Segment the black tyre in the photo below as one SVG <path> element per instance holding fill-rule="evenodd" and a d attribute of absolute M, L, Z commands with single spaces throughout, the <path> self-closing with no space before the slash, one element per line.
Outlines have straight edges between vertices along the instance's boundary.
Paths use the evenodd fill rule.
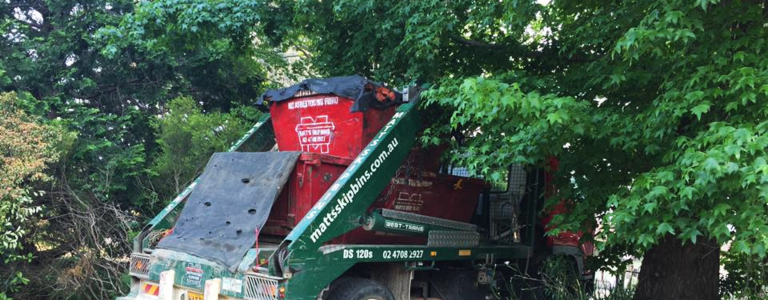
<path fill-rule="evenodd" d="M 347 278 L 332 289 L 329 294 L 328 300 L 395 300 L 389 289 L 377 282 L 372 280 L 361 278 Z"/>

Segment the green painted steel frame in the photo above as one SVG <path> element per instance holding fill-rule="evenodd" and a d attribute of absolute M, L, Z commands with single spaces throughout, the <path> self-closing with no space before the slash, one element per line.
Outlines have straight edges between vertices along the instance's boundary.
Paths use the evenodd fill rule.
<path fill-rule="evenodd" d="M 289 235 L 276 253 L 288 252 L 283 262 L 276 254 L 271 257 L 270 273 L 285 277 L 286 299 L 315 299 L 331 282 L 357 263 L 417 262 L 422 261 L 452 261 L 461 260 L 516 259 L 530 257 L 533 248 L 524 244 L 506 245 L 482 245 L 471 247 L 430 247 L 422 245 L 322 245 L 328 241 L 362 225 L 363 218 L 369 216 L 367 210 L 395 173 L 417 139 L 417 134 L 421 127 L 421 117 L 414 102 L 400 106 L 391 120 L 361 153 Z M 275 265 L 284 266 L 280 271 Z"/>
<path fill-rule="evenodd" d="M 324 243 L 361 225 L 361 220 L 376 197 L 388 183 L 410 151 L 416 140 L 416 136 L 421 127 L 421 118 L 416 107 L 417 102 L 400 105 L 392 118 L 363 150 L 346 170 L 291 232 L 281 246 L 287 248 L 288 255 L 283 265 L 274 257 L 271 261 L 288 267 L 286 271 L 293 279 L 286 282 L 286 298 L 291 299 L 315 299 L 323 288 L 349 268 L 354 265 L 354 261 L 346 262 L 342 261 L 329 264 L 322 260 L 323 256 L 318 250 Z M 276 273 L 274 267 L 270 270 Z M 320 272 L 324 276 L 317 276 Z"/>
<path fill-rule="evenodd" d="M 421 127 L 421 120 L 417 110 L 410 103 L 399 106 L 391 120 L 386 124 L 376 136 L 361 152 L 345 171 L 298 224 L 286 238 L 289 252 L 313 252 L 324 243 L 349 231 L 360 226 L 360 220 L 381 191 L 386 186 L 409 152 L 416 140 L 416 135 Z"/>
<path fill-rule="evenodd" d="M 461 232 L 461 230 L 428 224 L 412 222 L 388 218 L 387 218 L 382 215 L 380 210 L 375 210 L 367 215 L 365 219 L 364 229 L 372 231 L 415 236 L 428 236 L 429 232 L 434 230 L 443 231 L 456 231 Z"/>
<path fill-rule="evenodd" d="M 345 245 L 339 246 L 331 245 L 322 247 L 319 251 L 321 255 L 319 261 L 329 264 L 343 263 L 351 261 L 355 263 L 366 262 L 407 262 L 430 261 L 485 260 L 491 256 L 495 259 L 516 259 L 528 257 L 533 249 L 520 243 L 516 245 L 484 245 L 468 247 L 434 247 L 419 245 Z"/>
<path fill-rule="evenodd" d="M 430 247 L 422 245 L 323 245 L 328 241 L 360 226 L 370 206 L 395 173 L 416 141 L 416 136 L 421 127 L 421 117 L 417 109 L 417 103 L 409 103 L 400 106 L 391 120 L 364 149 L 340 177 L 293 230 L 269 259 L 269 274 L 286 278 L 280 282 L 286 289 L 286 299 L 316 299 L 323 289 L 357 263 L 421 262 L 502 259 L 514 259 L 530 257 L 533 248 L 527 245 L 482 245 L 471 247 Z M 197 289 L 208 279 L 225 277 L 243 280 L 245 275 L 244 269 L 234 273 L 212 264 L 179 254 L 181 256 L 154 260 L 151 266 L 150 280 L 158 280 L 161 271 L 173 269 L 179 274 L 187 274 L 190 268 L 204 270 L 200 282 L 190 282 L 189 278 L 177 276 L 177 284 Z M 269 151 L 274 145 L 274 134 L 269 116 L 265 115 L 245 136 L 233 144 L 228 151 Z M 181 193 L 149 223 L 143 232 L 171 227 L 184 202 L 197 183 L 199 178 Z M 265 251 L 247 257 L 259 261 L 273 252 Z M 244 296 L 240 293 L 223 293 L 227 296 L 239 298 Z M 141 235 L 137 239 L 146 247 L 147 240 Z M 288 253 L 282 258 L 280 253 Z"/>
<path fill-rule="evenodd" d="M 330 283 L 356 264 L 361 263 L 384 263 L 401 262 L 408 263 L 450 261 L 477 261 L 482 265 L 500 260 L 508 260 L 515 264 L 516 260 L 531 257 L 533 248 L 524 244 L 502 245 L 487 244 L 469 247 L 432 247 L 421 245 L 328 245 L 320 247 L 313 255 L 305 254 L 292 260 L 289 265 L 292 272 L 283 283 L 286 288 L 286 299 L 295 300 L 306 300 L 315 299 Z"/>

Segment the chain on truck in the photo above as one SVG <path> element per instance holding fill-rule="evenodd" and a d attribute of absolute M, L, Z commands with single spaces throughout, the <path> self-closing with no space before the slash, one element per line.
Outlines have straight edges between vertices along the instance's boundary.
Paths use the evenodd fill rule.
<path fill-rule="evenodd" d="M 202 174 L 145 226 L 134 241 L 129 268 L 132 284 L 131 293 L 117 300 L 318 299 L 340 300 L 467 299 L 507 298 L 542 299 L 541 288 L 520 273 L 533 277 L 544 256 L 561 255 L 572 261 L 581 282 L 589 283 L 591 276 L 584 267 L 584 258 L 592 254 L 592 245 L 579 242 L 581 235 L 567 232 L 553 237 L 545 237 L 547 218 L 538 217 L 551 180 L 547 172 L 515 165 L 506 170 L 507 181 L 493 185 L 481 179 L 464 176 L 467 169 L 440 164 L 446 146 L 425 148 L 416 144 L 426 112 L 418 106 L 420 90 L 414 87 L 398 92 L 357 75 L 322 79 L 310 79 L 290 87 L 266 92 L 259 102 L 269 112 L 226 152 L 214 153 Z"/>

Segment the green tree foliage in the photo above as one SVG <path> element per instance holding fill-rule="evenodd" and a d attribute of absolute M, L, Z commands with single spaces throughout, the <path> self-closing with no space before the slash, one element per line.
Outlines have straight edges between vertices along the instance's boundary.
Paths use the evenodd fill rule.
<path fill-rule="evenodd" d="M 761 233 L 766 230 L 766 196 L 761 179 L 768 142 L 765 123 L 768 74 L 761 51 L 766 33 L 762 27 L 743 24 L 763 20 L 763 6 L 737 2 L 726 5 L 659 4 L 652 2 L 646 7 L 621 4 L 607 12 L 648 12 L 636 15 L 636 21 L 609 39 L 611 28 L 603 32 L 602 53 L 586 63 L 572 63 L 562 72 L 532 76 L 526 69 L 492 77 L 448 80 L 434 93 L 433 102 L 457 108 L 450 121 L 453 127 L 482 129 L 481 135 L 502 136 L 498 139 L 473 139 L 464 145 L 485 165 L 535 161 L 545 155 L 557 155 L 578 186 L 578 192 L 602 210 L 611 208 L 603 221 L 613 232 L 606 238 L 613 243 L 627 243 L 644 250 L 669 233 L 694 244 L 698 238 L 715 238 L 722 243 L 733 240 L 735 251 L 764 257 L 768 241 Z M 571 56 L 580 55 L 583 39 L 574 39 L 569 35 L 584 26 L 608 21 L 597 11 L 593 16 L 560 25 L 571 30 L 567 36 L 554 33 L 551 38 L 562 42 L 562 52 Z M 558 20 L 583 8 L 580 4 L 570 8 L 553 6 L 552 17 Z M 584 34 L 596 36 L 600 26 Z"/>
<path fill-rule="evenodd" d="M 156 122 L 156 126 L 158 133 L 158 142 L 161 152 L 155 160 L 152 170 L 156 175 L 154 185 L 160 199 L 169 200 L 183 189 L 201 173 L 212 153 L 225 150 L 235 141 L 241 137 L 253 124 L 253 118 L 259 113 L 253 108 L 240 108 L 230 113 L 213 112 L 204 114 L 200 105 L 191 98 L 187 97 L 180 97 L 171 101 L 168 106 L 168 113 Z"/>
<path fill-rule="evenodd" d="M 440 78 L 461 75 L 474 75 L 517 67 L 521 63 L 510 57 L 519 59 L 526 58 L 537 50 L 538 45 L 521 42 L 534 38 L 525 29 L 530 25 L 540 23 L 536 16 L 541 10 L 538 4 L 525 1 L 444 1 L 437 0 L 417 1 L 370 1 L 366 0 L 332 1 L 301 0 L 297 1 L 277 1 L 272 7 L 281 9 L 276 13 L 264 15 L 262 21 L 269 30 L 265 32 L 273 41 L 286 43 L 314 54 L 310 60 L 316 70 L 322 74 L 333 75 L 344 75 L 356 73 L 391 83 L 418 81 L 433 82 Z"/>
<path fill-rule="evenodd" d="M 764 298 L 764 291 L 765 283 L 768 282 L 768 259 L 755 259 L 755 256 L 741 253 L 728 252 L 723 255 L 724 268 L 727 274 L 721 282 L 721 292 L 722 298 L 749 299 L 759 299 Z"/>
<path fill-rule="evenodd" d="M 170 152 L 209 133 L 210 143 L 220 142 L 203 116 L 197 125 L 171 122 L 183 117 L 172 112 L 152 126 L 154 117 L 166 113 L 166 102 L 183 94 L 193 97 L 174 104 L 195 114 L 199 102 L 204 112 L 222 111 L 221 119 L 237 103 L 250 103 L 266 83 L 265 77 L 283 72 L 286 64 L 276 50 L 295 49 L 322 75 L 363 74 L 389 83 L 432 82 L 435 88 L 428 94 L 430 108 L 443 113 L 429 130 L 424 142 L 437 143 L 435 137 L 451 134 L 458 153 L 468 153 L 455 161 L 491 178 L 500 177 L 499 170 L 512 163 L 539 163 L 554 155 L 560 160 L 558 194 L 553 200 L 570 199 L 572 213 L 555 218 L 561 231 L 594 224 L 594 215 L 600 217 L 608 254 L 662 253 L 673 248 L 699 255 L 690 247 L 706 246 L 713 254 L 721 244 L 730 244 L 729 253 L 748 260 L 765 259 L 768 246 L 766 207 L 768 66 L 764 57 L 768 8 L 763 0 L 629 1 L 496 1 L 249 0 L 55 1 L 10 0 L 0 4 L 0 54 L 0 90 L 29 91 L 38 101 L 29 101 L 25 109 L 50 119 L 63 118 L 62 123 L 80 135 L 57 172 L 57 193 L 70 204 L 52 209 L 54 215 L 101 203 L 115 203 L 140 210 L 155 197 L 147 182 L 169 180 L 166 174 L 194 174 L 201 161 L 175 170 Z M 58 251 L 54 258 L 82 247 L 47 237 Z M 184 154 L 195 158 L 214 149 L 198 143 L 204 150 Z M 711 274 L 695 274 L 695 265 L 686 265 L 693 278 L 711 278 Z M 664 264 L 648 258 L 643 271 Z M 112 249 L 90 240 L 85 245 L 92 249 Z M 68 268 L 87 261 L 86 256 L 76 256 Z M 155 144 L 157 128 L 162 131 L 161 145 Z M 203 128 L 198 137 L 186 133 Z M 81 226 L 64 227 L 77 233 Z M 121 235 L 119 230 L 100 237 Z M 650 290 L 639 287 L 640 297 Z M 151 173 L 162 176 L 148 181 Z M 679 286 L 699 286 L 676 282 Z"/>
<path fill-rule="evenodd" d="M 192 87 L 209 93 L 195 99 L 205 99 L 204 108 L 209 109 L 220 106 L 226 110 L 230 108 L 229 103 L 252 103 L 263 84 L 267 83 L 266 75 L 285 75 L 283 69 L 288 65 L 281 55 L 270 44 L 260 40 L 263 35 L 259 26 L 260 16 L 270 10 L 269 5 L 262 1 L 245 0 L 227 1 L 211 1 L 184 0 L 180 1 L 142 1 L 138 2 L 133 13 L 125 15 L 119 25 L 105 27 L 100 30 L 98 35 L 109 44 L 101 51 L 109 58 L 120 54 L 127 49 L 140 49 L 155 57 L 167 57 L 177 59 L 168 63 L 172 65 L 183 63 L 191 65 L 188 70 L 178 69 L 174 71 L 183 73 Z"/>
<path fill-rule="evenodd" d="M 43 192 L 39 190 L 40 184 L 52 180 L 47 167 L 58 160 L 60 153 L 58 147 L 65 137 L 71 135 L 58 126 L 41 124 L 37 117 L 30 116 L 19 108 L 21 100 L 13 93 L 0 93 L 0 154 L 0 188 L 0 256 L 1 264 L 11 269 L 15 261 L 31 261 L 32 255 L 24 250 L 24 243 L 29 230 L 28 220 L 42 208 L 34 204 L 33 198 L 41 196 Z M 24 278 L 19 270 L 5 270 L 2 274 L 9 278 L 0 278 L 0 298 L 4 298 L 5 292 L 16 292 L 20 285 L 28 283 L 28 279 Z"/>
<path fill-rule="evenodd" d="M 431 132 L 464 136 L 455 140 L 460 153 L 469 154 L 455 159 L 474 170 L 491 177 L 509 163 L 537 163 L 554 154 L 560 161 L 558 199 L 573 199 L 572 214 L 556 218 L 560 229 L 575 229 L 592 223 L 596 214 L 602 219 L 603 239 L 613 248 L 638 255 L 658 247 L 668 235 L 678 239 L 662 247 L 710 247 L 716 253 L 719 244 L 732 243 L 731 252 L 763 258 L 768 247 L 766 215 L 766 170 L 768 73 L 765 52 L 767 6 L 763 1 L 555 1 L 547 6 L 531 1 L 370 1 L 364 0 L 312 1 L 295 1 L 288 18 L 284 27 L 305 32 L 301 36 L 316 53 L 314 61 L 319 70 L 335 75 L 360 72 L 386 81 L 403 82 L 412 78 L 437 83 L 428 102 L 449 111 L 447 123 L 435 124 Z M 691 265 L 684 269 L 710 279 L 718 272 L 702 275 Z M 644 268 L 651 270 L 654 262 L 648 259 Z M 287 42 L 301 43 L 299 37 Z"/>
<path fill-rule="evenodd" d="M 30 92 L 38 101 L 35 113 L 51 118 L 65 118 L 68 127 L 80 133 L 67 171 L 69 181 L 78 189 L 94 192 L 101 201 L 113 201 L 129 206 L 137 205 L 145 196 L 135 179 L 146 171 L 156 147 L 151 121 L 154 115 L 161 113 L 166 102 L 182 94 L 190 96 L 201 102 L 207 110 L 220 109 L 227 111 L 236 103 L 245 104 L 252 103 L 260 93 L 267 72 L 255 53 L 225 40 L 200 38 L 211 42 L 199 47 L 182 35 L 167 44 L 155 43 L 164 32 L 149 32 L 140 36 L 118 36 L 115 28 L 122 23 L 132 24 L 135 1 L 64 1 L 48 2 L 19 0 L 0 5 L 1 25 L 8 37 L 0 41 L 0 64 L 4 71 L 0 83 L 8 82 L 3 89 Z M 249 39 L 244 34 L 241 40 Z"/>
<path fill-rule="evenodd" d="M 330 75 L 361 74 L 397 84 L 415 80 L 435 83 L 429 103 L 448 112 L 444 123 L 436 123 L 429 132 L 436 136 L 452 133 L 459 152 L 470 154 L 455 158 L 457 162 L 492 178 L 509 163 L 539 163 L 554 155 L 560 160 L 558 199 L 572 199 L 572 214 L 555 218 L 561 230 L 593 225 L 595 214 L 601 218 L 607 244 L 623 253 L 641 254 L 656 247 L 669 236 L 676 237 L 676 246 L 732 243 L 731 252 L 764 257 L 767 244 L 764 182 L 767 76 L 764 52 L 766 4 L 761 1 L 589 1 L 556 1 L 545 6 L 535 1 L 373 1 L 369 0 L 238 2 L 237 8 L 221 1 L 187 0 L 181 8 L 168 8 L 175 1 L 144 2 L 141 14 L 131 22 L 134 34 L 166 24 L 166 32 L 182 31 L 194 37 L 242 32 L 242 28 L 265 34 L 264 41 L 313 53 L 309 60 L 319 72 Z"/>
<path fill-rule="evenodd" d="M 121 24 L 134 24 L 132 12 L 145 6 L 132 0 L 104 1 L 65 0 L 61 1 L 11 0 L 0 2 L 0 91 L 16 91 L 26 99 L 23 109 L 31 115 L 42 116 L 41 123 L 57 123 L 78 135 L 51 170 L 52 184 L 44 196 L 33 199 L 42 210 L 36 218 L 26 222 L 36 226 L 27 234 L 31 242 L 24 246 L 35 256 L 33 262 L 22 266 L 29 275 L 31 287 L 14 296 L 19 299 L 63 298 L 106 299 L 121 293 L 124 287 L 119 277 L 126 272 L 120 259 L 130 250 L 128 234 L 140 226 L 134 218 L 152 215 L 159 201 L 152 184 L 159 179 L 153 177 L 154 159 L 160 156 L 161 147 L 157 143 L 155 119 L 165 113 L 168 101 L 182 95 L 190 96 L 207 111 L 229 112 L 234 107 L 251 104 L 260 94 L 267 79 L 267 54 L 250 50 L 250 36 L 244 31 L 238 42 L 208 36 L 188 41 L 189 36 L 172 36 L 164 31 L 148 31 L 141 35 L 119 36 Z M 0 267 L 0 275 L 9 269 Z"/>
<path fill-rule="evenodd" d="M 8 85 L 11 81 L 9 77 L 7 75 L 1 63 L 0 66 L 0 88 L 2 88 Z"/>

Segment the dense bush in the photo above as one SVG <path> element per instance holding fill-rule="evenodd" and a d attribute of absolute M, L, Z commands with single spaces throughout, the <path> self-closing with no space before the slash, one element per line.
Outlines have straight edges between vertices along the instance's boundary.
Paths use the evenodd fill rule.
<path fill-rule="evenodd" d="M 43 208 L 32 199 L 44 195 L 45 184 L 51 181 L 49 165 L 58 161 L 62 150 L 59 148 L 67 138 L 73 135 L 55 124 L 42 124 L 38 117 L 29 115 L 19 107 L 24 107 L 24 101 L 12 93 L 0 93 L 0 175 L 0 237 L 0 274 L 0 298 L 4 298 L 6 293 L 18 292 L 29 281 L 17 266 L 29 262 L 33 259 L 30 249 L 36 247 L 36 241 L 29 238 L 30 231 L 34 229 L 34 221 Z"/>

